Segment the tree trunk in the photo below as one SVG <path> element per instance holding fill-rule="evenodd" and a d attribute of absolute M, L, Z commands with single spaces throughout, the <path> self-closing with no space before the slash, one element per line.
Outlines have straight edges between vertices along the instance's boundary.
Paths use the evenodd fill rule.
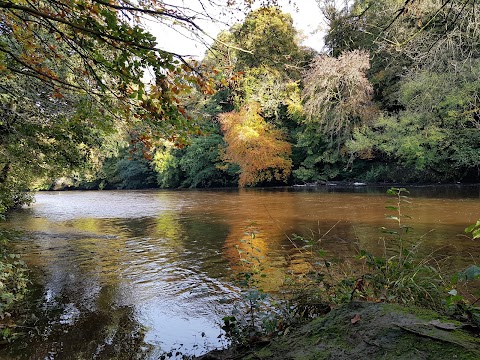
<path fill-rule="evenodd" d="M 7 162 L 3 167 L 3 168 L 0 173 L 0 184 L 2 184 L 6 182 L 8 173 L 10 169 L 10 162 Z"/>

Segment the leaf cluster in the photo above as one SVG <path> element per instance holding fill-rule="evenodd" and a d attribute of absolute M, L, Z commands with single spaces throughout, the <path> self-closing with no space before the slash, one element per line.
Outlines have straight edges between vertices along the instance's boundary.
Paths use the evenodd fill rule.
<path fill-rule="evenodd" d="M 260 110 L 258 104 L 252 103 L 245 107 L 239 112 L 224 113 L 220 117 L 220 121 L 225 139 L 228 145 L 223 158 L 228 161 L 239 165 L 241 170 L 239 181 L 240 186 L 252 185 L 266 181 L 271 181 L 274 179 L 278 181 L 286 181 L 290 174 L 292 163 L 290 158 L 291 150 L 290 144 L 284 140 L 284 135 L 282 131 L 276 128 L 271 124 L 266 122 L 259 113 Z"/>

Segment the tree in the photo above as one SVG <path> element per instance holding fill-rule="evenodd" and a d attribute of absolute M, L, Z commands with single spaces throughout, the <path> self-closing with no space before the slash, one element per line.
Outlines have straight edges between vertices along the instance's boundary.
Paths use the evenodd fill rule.
<path fill-rule="evenodd" d="M 197 85 L 207 92 L 212 91 L 193 64 L 180 56 L 160 49 L 155 38 L 143 28 L 142 20 L 147 15 L 160 21 L 176 21 L 182 26 L 195 26 L 192 20 L 180 12 L 178 7 L 172 7 L 156 1 L 142 1 L 132 6 L 129 1 L 79 0 L 11 1 L 0 1 L 2 24 L 0 31 L 0 70 L 6 75 L 12 74 L 39 79 L 51 88 L 51 97 L 62 98 L 66 91 L 90 96 L 95 101 L 101 101 L 106 108 L 121 117 L 128 117 L 130 121 L 140 120 L 154 126 L 168 136 L 175 136 L 177 132 L 188 131 L 188 123 L 182 119 L 184 111 L 177 98 L 179 93 Z M 146 68 L 151 72 L 152 81 L 148 86 L 142 80 Z"/>
<path fill-rule="evenodd" d="M 325 40 L 335 57 L 343 50 L 362 49 L 370 51 L 372 62 L 371 69 L 366 73 L 375 90 L 374 99 L 383 113 L 369 126 L 356 127 L 353 141 L 347 140 L 348 152 L 354 157 L 363 159 L 370 167 L 371 180 L 426 181 L 477 180 L 478 176 L 478 128 L 476 124 L 478 116 L 477 81 L 478 72 L 480 28 L 476 16 L 477 1 L 449 0 L 389 0 L 382 2 L 366 0 L 357 0 L 341 9 L 335 9 L 328 0 L 324 2 L 324 9 L 329 15 L 331 28 Z"/>
<path fill-rule="evenodd" d="M 195 21 L 199 19 L 212 19 L 210 15 L 182 6 L 168 4 L 160 0 L 143 0 L 134 4 L 126 0 L 0 0 L 1 27 L 0 58 L 0 70 L 40 79 L 50 86 L 54 96 L 61 96 L 61 90 L 72 90 L 100 96 L 103 100 L 107 94 L 119 101 L 128 110 L 136 109 L 136 114 L 156 124 L 162 122 L 177 125 L 179 115 L 183 114 L 182 107 L 176 102 L 177 94 L 193 85 L 199 85 L 205 92 L 210 92 L 211 88 L 192 63 L 180 55 L 162 50 L 154 37 L 144 29 L 144 21 L 156 21 L 171 27 L 182 27 L 199 37 L 203 32 Z M 147 87 L 142 80 L 146 68 L 151 72 L 152 83 Z M 256 1 L 227 1 L 225 6 L 242 5 L 251 5 Z M 207 0 L 212 7 L 220 5 Z M 268 4 L 277 2 L 268 0 L 261 3 Z M 67 74 L 62 69 L 66 66 L 70 70 Z M 205 9 L 204 4 L 201 0 L 200 5 Z M 161 129 L 167 131 L 168 125 Z"/>
<path fill-rule="evenodd" d="M 355 50 L 351 52 L 346 52 L 336 58 L 325 55 L 315 58 L 309 70 L 305 70 L 303 96 L 303 110 L 305 114 L 302 131 L 297 132 L 297 147 L 304 151 L 304 159 L 294 174 L 298 180 L 305 181 L 327 180 L 338 176 L 344 167 L 348 167 L 348 153 L 345 146 L 356 128 L 372 121 L 376 115 L 376 110 L 372 100 L 373 89 L 366 76 L 366 72 L 369 68 L 369 57 L 367 52 Z"/>
<path fill-rule="evenodd" d="M 129 151 L 129 153 L 123 153 L 119 160 L 115 164 L 114 178 L 116 182 L 111 181 L 110 186 L 119 189 L 131 189 L 152 188 L 157 186 L 156 175 L 149 161 L 143 156 L 141 152 L 135 151 Z"/>
<path fill-rule="evenodd" d="M 264 7 L 249 13 L 243 23 L 234 25 L 229 31 L 220 34 L 205 59 L 206 63 L 216 63 L 216 69 L 220 71 L 219 88 L 229 90 L 229 102 L 238 109 L 252 102 L 256 102 L 260 104 L 264 117 L 269 121 L 274 121 L 280 125 L 282 121 L 279 117 L 281 110 L 291 102 L 291 97 L 294 86 L 298 89 L 301 78 L 301 72 L 314 55 L 314 50 L 300 47 L 298 33 L 293 24 L 291 16 L 282 12 L 277 7 Z"/>
<path fill-rule="evenodd" d="M 302 61 L 301 50 L 298 44 L 298 35 L 296 30 L 293 26 L 293 21 L 290 15 L 284 13 L 279 9 L 275 7 L 263 7 L 248 14 L 245 20 L 241 25 L 237 26 L 232 29 L 232 34 L 236 44 L 243 51 L 237 51 L 237 61 L 236 66 L 237 70 L 242 71 L 253 68 L 266 67 L 278 70 L 292 78 L 298 78 L 301 69 L 300 66 Z"/>
<path fill-rule="evenodd" d="M 235 139 L 235 135 L 230 136 L 230 142 L 225 130 L 230 119 L 245 130 L 250 126 L 258 126 L 264 129 L 259 132 L 258 147 L 251 154 L 266 145 L 261 144 L 263 133 L 268 137 L 277 136 L 286 146 L 291 138 L 291 133 L 303 116 L 300 95 L 301 72 L 313 55 L 313 50 L 303 48 L 298 45 L 298 34 L 292 23 L 290 15 L 284 14 L 277 8 L 269 7 L 250 12 L 243 23 L 234 25 L 230 30 L 220 34 L 204 61 L 210 64 L 215 63 L 218 71 L 217 80 L 218 91 L 215 98 L 208 99 L 215 102 L 207 108 L 222 110 L 227 113 L 219 116 L 225 139 L 228 145 L 225 160 L 239 164 L 241 168 L 241 186 L 250 185 L 264 181 L 285 181 L 288 177 L 287 173 L 283 176 L 273 175 L 259 164 L 266 161 L 267 154 L 258 154 L 257 168 L 242 163 L 232 154 L 241 151 L 240 147 L 244 145 L 253 149 L 253 139 L 241 145 Z M 248 124 L 246 119 L 250 116 L 257 119 L 256 125 Z M 285 159 L 289 159 L 289 163 L 283 168 L 291 168 L 290 149 Z M 265 150 L 273 155 L 277 150 Z M 238 127 L 233 133 L 240 131 Z M 238 144 L 237 149 L 232 143 Z M 218 110 L 213 117 L 218 116 Z M 266 144 L 272 140 L 265 140 Z M 272 163 L 278 160 L 273 159 Z"/>
<path fill-rule="evenodd" d="M 185 179 L 181 185 L 191 187 L 191 188 L 200 187 L 204 188 L 209 187 L 231 186 L 236 184 L 238 180 L 236 174 L 238 167 L 224 162 L 221 157 L 226 145 L 223 138 L 217 134 L 209 134 L 211 135 L 202 136 L 195 138 L 190 145 L 186 148 L 185 153 L 180 160 L 180 167 L 185 174 Z"/>
<path fill-rule="evenodd" d="M 161 146 L 157 146 L 154 156 L 153 161 L 154 168 L 157 174 L 157 184 L 162 188 L 177 188 L 181 186 L 184 179 L 185 175 L 180 167 L 180 162 L 181 158 L 185 152 L 185 149 L 175 148 L 170 142 L 165 142 Z"/>
<path fill-rule="evenodd" d="M 369 119 L 372 112 L 372 95 L 373 89 L 366 76 L 366 72 L 370 66 L 368 53 L 363 51 L 354 51 L 344 53 L 337 58 L 326 56 L 319 56 L 313 62 L 310 69 L 305 72 L 303 93 L 304 107 L 308 122 L 317 123 L 326 134 L 333 136 L 347 136 L 356 125 Z"/>
<path fill-rule="evenodd" d="M 0 0 L 0 108 L 2 112 L 0 148 L 0 187 L 2 192 L 0 211 L 22 202 L 22 191 L 29 189 L 33 179 L 47 173 L 54 176 L 88 160 L 92 149 L 99 146 L 106 132 L 119 130 L 127 134 L 128 129 L 135 128 L 136 141 L 142 141 L 146 146 L 152 137 L 166 137 L 179 146 L 184 145 L 190 133 L 199 131 L 195 121 L 187 116 L 181 98 L 194 87 L 207 95 L 213 92 L 208 76 L 198 64 L 177 54 L 163 50 L 154 37 L 145 28 L 145 21 L 155 21 L 174 28 L 182 28 L 197 37 L 204 34 L 195 21 L 212 18 L 208 13 L 158 0 L 141 0 L 133 3 L 127 0 Z M 253 1 L 226 1 L 223 6 L 249 8 Z M 208 0 L 199 0 L 200 5 L 218 5 Z M 151 81 L 147 85 L 143 80 L 146 71 Z"/>
<path fill-rule="evenodd" d="M 291 150 L 290 144 L 284 140 L 284 133 L 265 121 L 260 114 L 259 104 L 253 103 L 244 107 L 238 112 L 223 113 L 220 117 L 220 121 L 222 129 L 227 146 L 224 157 L 225 160 L 240 165 L 240 171 L 239 186 L 254 185 L 261 182 L 274 180 L 286 182 L 291 172 L 292 162 L 290 158 Z"/>
<path fill-rule="evenodd" d="M 477 181 L 480 169 L 480 112 L 478 95 L 480 91 L 480 58 L 475 63 L 459 66 L 456 73 L 439 73 L 425 70 L 416 72 L 403 79 L 400 84 L 399 99 L 405 110 L 399 113 L 381 117 L 369 127 L 358 128 L 353 139 L 348 145 L 349 150 L 359 158 L 384 159 L 403 167 L 412 169 L 410 178 L 397 178 L 392 180 L 427 181 L 457 181 L 462 180 Z"/>
<path fill-rule="evenodd" d="M 476 16 L 477 6 L 475 1 L 453 0 L 388 0 L 384 1 L 356 0 L 340 8 L 334 7 L 334 1 L 323 0 L 322 8 L 329 22 L 329 28 L 325 41 L 332 55 L 336 57 L 343 52 L 359 49 L 367 50 L 371 53 L 372 65 L 368 75 L 375 89 L 375 97 L 388 112 L 401 110 L 395 100 L 395 94 L 398 89 L 397 84 L 408 71 L 415 68 L 423 68 L 441 72 L 452 71 L 463 62 L 480 57 L 478 42 L 480 28 Z"/>
<path fill-rule="evenodd" d="M 52 98 L 48 87 L 43 83 L 35 79 L 27 81 L 23 77 L 10 78 L 6 77 L 0 78 L 0 114 L 0 203 L 0 213 L 7 209 L 23 203 L 29 197 L 24 191 L 30 188 L 32 182 L 46 177 L 52 174 L 61 174 L 75 167 L 79 167 L 89 160 L 92 154 L 92 150 L 101 146 L 102 140 L 107 134 L 113 131 L 113 118 L 102 113 L 100 109 L 90 102 L 86 96 L 74 96 L 66 95 L 60 99 Z"/>
<path fill-rule="evenodd" d="M 395 16 L 387 19 L 382 29 L 383 40 L 380 46 L 404 53 L 414 64 L 426 66 L 432 69 L 445 71 L 457 62 L 478 58 L 480 54 L 478 43 L 480 27 L 476 18 L 478 11 L 476 1 L 452 0 L 423 0 L 417 1 L 405 0 L 395 5 Z"/>
<path fill-rule="evenodd" d="M 321 7 L 328 22 L 328 31 L 325 37 L 325 43 L 330 55 L 337 57 L 343 53 L 356 50 L 369 52 L 371 56 L 370 66 L 367 72 L 368 77 L 374 89 L 374 100 L 384 109 L 388 111 L 397 111 L 400 106 L 392 94 L 396 91 L 398 82 L 412 64 L 411 60 L 402 52 L 397 51 L 391 44 L 385 46 L 383 30 L 387 26 L 386 22 L 395 17 L 399 2 L 395 0 L 388 0 L 380 2 L 365 0 L 358 0 L 346 3 L 343 7 L 338 8 L 333 0 L 324 0 Z M 401 34 L 403 30 L 398 30 Z"/>

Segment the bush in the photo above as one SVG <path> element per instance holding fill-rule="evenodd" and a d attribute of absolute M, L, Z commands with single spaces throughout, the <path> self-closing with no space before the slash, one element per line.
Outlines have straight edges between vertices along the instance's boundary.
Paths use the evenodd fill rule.
<path fill-rule="evenodd" d="M 0 231 L 0 320 L 0 336 L 4 341 L 8 341 L 18 336 L 18 333 L 15 332 L 15 323 L 9 320 L 20 310 L 23 301 L 28 291 L 28 286 L 30 282 L 28 278 L 28 272 L 25 263 L 21 260 L 19 255 L 10 253 L 8 246 L 8 238 L 12 235 L 4 231 Z"/>

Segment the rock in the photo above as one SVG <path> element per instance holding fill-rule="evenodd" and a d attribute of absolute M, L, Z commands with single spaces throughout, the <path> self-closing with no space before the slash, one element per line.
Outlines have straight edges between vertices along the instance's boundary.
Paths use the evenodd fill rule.
<path fill-rule="evenodd" d="M 231 359 L 308 360 L 333 359 L 337 360 L 362 359 L 403 359 L 407 360 L 420 359 L 480 359 L 480 338 L 463 330 L 460 323 L 444 320 L 437 313 L 427 310 L 382 303 L 353 302 L 347 305 L 333 310 L 325 316 L 297 328 L 287 335 L 273 339 L 268 345 L 255 347 L 244 353 L 233 353 L 231 349 L 229 353 L 216 353 L 217 358 L 201 358 L 205 359 Z M 360 319 L 353 323 L 351 319 Z"/>

